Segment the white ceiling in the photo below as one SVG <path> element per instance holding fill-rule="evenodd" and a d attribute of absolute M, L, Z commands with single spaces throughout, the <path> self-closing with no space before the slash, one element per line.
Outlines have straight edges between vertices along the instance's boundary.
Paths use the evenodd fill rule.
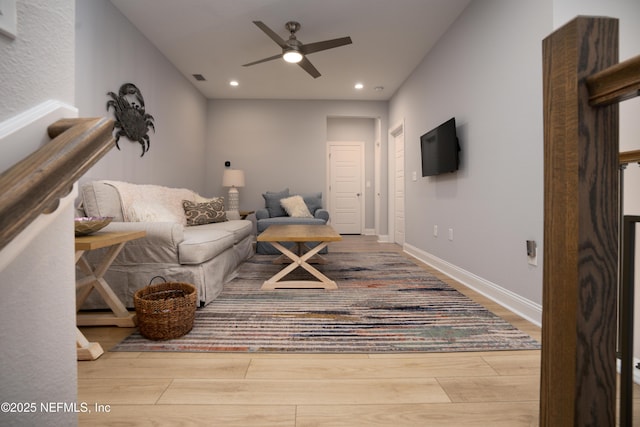
<path fill-rule="evenodd" d="M 388 100 L 467 5 L 469 0 L 110 0 L 207 98 L 371 100 Z M 283 25 L 292 19 L 302 25 L 296 36 L 303 44 L 348 36 L 352 38 L 353 44 L 311 54 L 307 57 L 322 75 L 315 80 L 297 65 L 289 64 L 279 59 L 245 68 L 243 64 L 281 53 L 280 47 L 251 22 L 262 21 L 285 40 L 289 35 Z M 201 74 L 207 79 L 203 82 L 195 81 L 192 74 Z M 355 82 L 364 83 L 364 90 L 354 90 Z M 234 78 L 241 84 L 232 88 L 228 82 Z M 384 87 L 380 92 L 374 87 Z"/>

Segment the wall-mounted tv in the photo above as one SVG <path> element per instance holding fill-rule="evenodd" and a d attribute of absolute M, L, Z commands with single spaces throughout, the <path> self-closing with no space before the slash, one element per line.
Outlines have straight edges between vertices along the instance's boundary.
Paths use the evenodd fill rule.
<path fill-rule="evenodd" d="M 426 133 L 420 137 L 422 166 L 422 176 L 432 176 L 457 171 L 459 166 L 459 153 L 460 149 L 456 132 L 455 117 Z"/>

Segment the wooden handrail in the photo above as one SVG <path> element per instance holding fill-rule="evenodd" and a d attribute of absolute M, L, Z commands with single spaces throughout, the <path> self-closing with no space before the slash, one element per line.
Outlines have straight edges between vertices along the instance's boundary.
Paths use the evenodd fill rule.
<path fill-rule="evenodd" d="M 619 161 L 620 165 L 626 165 L 630 163 L 640 163 L 640 150 L 631 150 L 633 151 L 621 152 L 619 155 Z"/>
<path fill-rule="evenodd" d="M 630 59 L 612 66 L 594 74 L 586 78 L 587 86 L 589 90 L 589 103 L 593 106 L 602 106 L 615 103 L 640 95 L 640 55 Z"/>
<path fill-rule="evenodd" d="M 100 118 L 79 118 L 75 119 L 62 119 L 49 126 L 48 133 L 52 140 L 0 175 L 0 249 L 2 249 L 37 217 L 41 214 L 54 212 L 61 199 L 70 193 L 76 181 L 114 146 L 114 139 L 112 133 L 114 123 L 112 119 Z"/>

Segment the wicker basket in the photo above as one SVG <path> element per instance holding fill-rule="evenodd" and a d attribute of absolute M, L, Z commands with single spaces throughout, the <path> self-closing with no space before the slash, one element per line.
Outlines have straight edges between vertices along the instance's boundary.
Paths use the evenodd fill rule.
<path fill-rule="evenodd" d="M 134 296 L 134 304 L 137 316 L 140 334 L 147 338 L 154 340 L 165 340 L 179 337 L 184 335 L 192 329 L 196 310 L 196 287 L 190 284 L 179 282 L 166 282 L 155 284 L 151 284 L 144 288 L 137 291 Z"/>

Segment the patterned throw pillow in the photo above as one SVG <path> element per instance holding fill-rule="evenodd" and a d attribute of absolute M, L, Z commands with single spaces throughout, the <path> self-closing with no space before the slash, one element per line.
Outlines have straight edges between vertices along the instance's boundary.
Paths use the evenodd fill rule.
<path fill-rule="evenodd" d="M 280 202 L 282 206 L 289 215 L 290 217 L 309 218 L 313 217 L 310 212 L 302 197 L 298 195 L 297 195 L 281 199 Z"/>
<path fill-rule="evenodd" d="M 201 225 L 210 223 L 227 221 L 224 205 L 224 197 L 218 197 L 203 203 L 195 203 L 188 200 L 183 200 L 182 204 L 184 209 L 187 221 L 187 226 Z"/>

